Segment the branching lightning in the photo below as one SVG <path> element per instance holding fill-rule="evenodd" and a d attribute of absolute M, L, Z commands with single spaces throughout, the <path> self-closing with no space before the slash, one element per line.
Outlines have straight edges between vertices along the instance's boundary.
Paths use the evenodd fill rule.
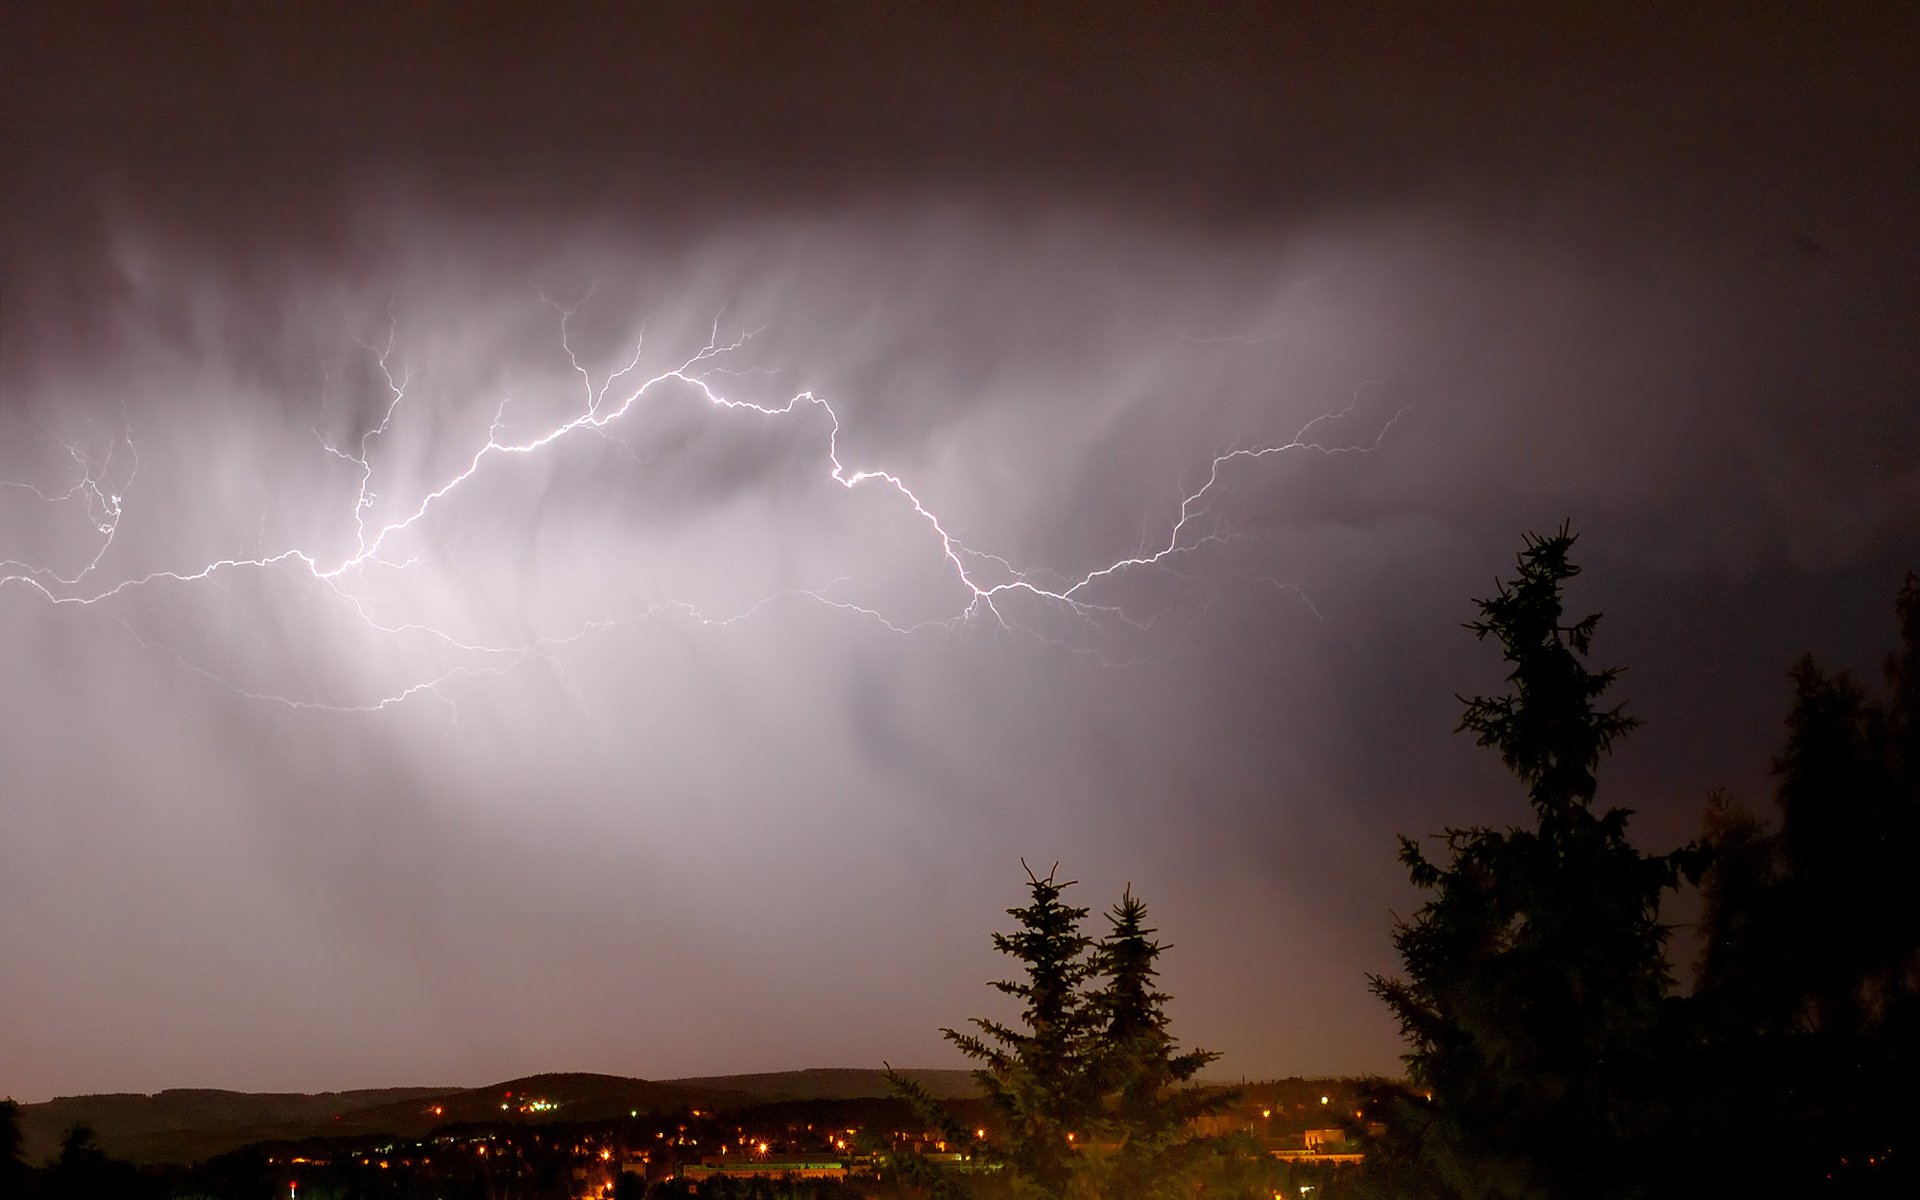
<path fill-rule="evenodd" d="M 715 628 L 745 621 L 782 600 L 799 600 L 842 611 L 902 636 L 985 623 L 996 630 L 1058 642 L 1021 618 L 1014 601 L 1044 607 L 1074 622 L 1146 632 L 1154 620 L 1127 613 L 1114 594 L 1120 578 L 1147 570 L 1173 571 L 1175 559 L 1234 538 L 1205 519 L 1238 472 L 1292 456 L 1367 454 L 1378 448 L 1406 410 L 1394 411 L 1361 442 L 1339 442 L 1323 435 L 1360 402 L 1314 417 L 1288 438 L 1235 446 L 1212 457 L 1203 479 L 1172 504 L 1159 532 L 1136 549 L 1075 576 L 1016 566 L 1007 556 L 970 548 L 898 470 L 881 465 L 851 466 L 842 456 L 842 416 L 826 397 L 806 389 L 770 405 L 728 394 L 721 379 L 777 373 L 728 365 L 752 335 L 724 339 L 717 316 L 707 341 L 696 353 L 652 374 L 644 374 L 645 332 L 621 364 L 598 380 L 576 352 L 569 325 L 575 311 L 546 300 L 559 313 L 559 343 L 581 384 L 577 411 L 524 438 L 507 436 L 509 398 L 498 400 L 485 434 L 462 461 L 382 518 L 380 443 L 406 414 L 414 373 L 396 366 L 399 321 L 392 319 L 384 346 L 362 345 L 377 366 L 385 395 L 375 419 L 344 445 L 314 430 L 320 453 L 348 465 L 354 485 L 340 518 L 352 529 L 350 551 L 332 554 L 292 545 L 111 578 L 106 571 L 140 467 L 132 428 L 62 444 L 72 474 L 63 485 L 0 481 L 0 503 L 11 493 L 55 511 L 79 508 L 95 542 L 81 567 L 68 573 L 16 558 L 0 558 L 0 592 L 23 589 L 60 608 L 111 608 L 154 588 L 210 585 L 245 572 L 291 572 L 331 598 L 368 636 L 429 641 L 458 661 L 381 694 L 344 702 L 245 687 L 116 617 L 137 643 L 185 670 L 246 698 L 301 709 L 370 713 L 422 698 L 451 702 L 442 689 L 459 680 L 505 676 L 534 660 L 558 669 L 557 651 L 613 627 L 670 615 Z M 368 596 L 368 581 L 378 572 L 414 571 L 427 557 L 394 550 L 455 495 L 480 488 L 512 459 L 539 457 L 571 439 L 604 436 L 624 447 L 637 469 L 645 466 L 612 429 L 642 421 L 649 406 L 672 395 L 690 398 L 710 409 L 793 425 L 795 437 L 817 439 L 820 470 L 844 492 L 876 495 L 879 503 L 904 506 L 938 558 L 956 604 L 945 616 L 914 621 L 837 593 L 849 580 L 775 592 L 738 611 L 714 614 L 684 600 L 658 603 L 617 619 L 577 622 L 573 627 L 511 643 L 470 639 L 428 622 L 382 620 Z M 1274 588 L 1294 594 L 1319 618 L 1320 612 L 1298 585 L 1267 578 Z"/>

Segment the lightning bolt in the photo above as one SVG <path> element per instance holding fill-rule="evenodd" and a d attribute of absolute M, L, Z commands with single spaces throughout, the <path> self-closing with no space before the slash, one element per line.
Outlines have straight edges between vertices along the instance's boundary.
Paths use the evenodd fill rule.
<path fill-rule="evenodd" d="M 1181 493 L 1156 534 L 1134 551 L 1073 576 L 1018 566 L 1007 557 L 967 546 L 899 471 L 881 465 L 851 466 L 842 455 L 843 418 L 826 397 L 808 389 L 773 404 L 731 396 L 719 380 L 778 373 L 728 365 L 754 333 L 724 339 L 718 315 L 702 348 L 665 369 L 646 375 L 644 329 L 625 360 L 598 380 L 576 352 L 570 327 L 576 308 L 540 298 L 559 314 L 559 343 L 581 388 L 576 410 L 528 437 L 508 436 L 510 397 L 498 400 L 485 433 L 462 461 L 383 517 L 378 448 L 407 411 L 414 372 L 397 366 L 399 321 L 390 310 L 385 344 L 360 343 L 376 365 L 385 396 L 376 417 L 345 445 L 313 429 L 321 454 L 348 465 L 354 485 L 342 518 L 351 529 L 351 549 L 330 555 L 296 545 L 108 579 L 104 566 L 117 542 L 140 464 L 131 427 L 62 442 L 71 478 L 54 486 L 0 480 L 0 498 L 16 493 L 51 510 L 78 509 L 95 542 L 81 565 L 69 573 L 16 558 L 0 559 L 0 590 L 26 590 L 58 608 L 104 608 L 164 586 L 211 585 L 248 573 L 287 572 L 348 614 L 366 634 L 389 639 L 421 639 L 453 657 L 452 663 L 380 694 L 344 701 L 249 688 L 118 618 L 118 623 L 140 646 L 243 698 L 299 710 L 377 712 L 423 698 L 453 705 L 445 690 L 457 681 L 503 677 L 535 661 L 560 673 L 559 651 L 605 630 L 671 615 L 715 629 L 741 622 L 782 601 L 803 601 L 842 611 L 902 636 L 985 623 L 998 632 L 1029 636 L 1112 661 L 1107 653 L 1042 632 L 1019 615 L 1030 605 L 1092 628 L 1150 631 L 1157 618 L 1130 615 L 1112 592 L 1121 577 L 1150 570 L 1177 572 L 1174 560 L 1237 538 L 1207 519 L 1235 475 L 1288 457 L 1369 454 L 1380 447 L 1408 409 L 1395 410 L 1361 441 L 1343 441 L 1327 435 L 1360 405 L 1360 388 L 1345 407 L 1316 416 L 1285 439 L 1245 442 L 1215 454 L 1198 484 Z M 395 555 L 395 548 L 442 507 L 512 460 L 535 458 L 577 438 L 602 437 L 623 448 L 637 466 L 645 465 L 613 429 L 641 420 L 649 405 L 672 394 L 692 398 L 709 410 L 794 425 L 799 436 L 812 429 L 824 477 L 848 493 L 876 492 L 884 503 L 902 506 L 938 557 L 958 602 L 945 616 L 911 620 L 838 594 L 845 577 L 814 588 L 781 589 L 738 611 L 717 615 L 682 600 L 656 604 L 618 618 L 580 622 L 568 630 L 515 641 L 473 640 L 428 622 L 383 620 L 369 595 L 370 581 L 382 572 L 407 573 L 430 561 L 431 554 Z M 1295 594 L 1318 618 L 1322 614 L 1298 584 L 1267 579 L 1274 588 Z"/>

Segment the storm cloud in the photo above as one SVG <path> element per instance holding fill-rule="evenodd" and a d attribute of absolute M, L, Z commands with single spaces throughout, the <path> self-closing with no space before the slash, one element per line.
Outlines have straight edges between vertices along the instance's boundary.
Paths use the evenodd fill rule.
<path fill-rule="evenodd" d="M 1758 796 L 1795 654 L 1872 671 L 1901 571 L 1920 562 L 1920 408 L 1914 401 L 1920 194 L 1909 16 L 1778 11 L 1758 25 L 1699 17 L 1409 22 L 1240 12 L 1030 18 L 833 5 L 802 20 L 724 5 L 647 11 L 277 9 L 15 6 L 6 13 L 0 475 L 0 815 L 0 1088 L 19 1096 L 192 1085 L 298 1089 L 484 1080 L 580 1068 L 658 1077 L 818 1065 L 950 1064 L 936 1029 L 989 1007 L 990 931 L 1019 896 L 1020 862 L 1061 863 L 1095 907 L 1132 883 L 1164 933 L 1176 1031 L 1240 1075 L 1393 1071 L 1398 1043 L 1363 974 L 1393 967 L 1388 929 L 1415 901 L 1394 861 L 1393 834 L 1522 817 L 1519 793 L 1454 729 L 1459 694 L 1498 686 L 1497 662 L 1458 628 L 1529 529 L 1574 521 L 1587 570 L 1575 603 L 1607 611 L 1598 646 L 1647 724 L 1602 775 L 1650 846 L 1689 836 L 1709 786 Z M 984 587 L 1021 576 L 1050 591 L 1161 547 L 1219 463 L 1172 556 L 1101 577 L 1068 605 L 1016 589 L 977 603 L 940 538 Z M 479 451 L 528 441 L 638 395 L 628 410 L 523 454 Z M 331 573 L 416 511 L 365 563 Z"/>

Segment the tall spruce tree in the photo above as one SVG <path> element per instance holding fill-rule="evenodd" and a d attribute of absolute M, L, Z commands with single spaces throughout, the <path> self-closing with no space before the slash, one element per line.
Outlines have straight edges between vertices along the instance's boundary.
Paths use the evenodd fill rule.
<path fill-rule="evenodd" d="M 1373 1148 L 1369 1170 L 1378 1191 L 1405 1196 L 1458 1198 L 1631 1197 L 1660 1191 L 1663 1127 L 1672 1114 L 1661 1079 L 1669 1032 L 1666 999 L 1671 980 L 1658 908 L 1689 856 L 1648 856 L 1626 841 L 1627 809 L 1595 810 L 1597 762 L 1637 721 L 1603 702 L 1619 671 L 1587 666 L 1598 613 L 1567 623 L 1561 590 L 1580 570 L 1569 558 L 1576 537 L 1564 526 L 1552 536 L 1528 535 L 1513 580 L 1479 603 L 1480 617 L 1466 628 L 1500 645 L 1511 689 L 1501 696 L 1467 698 L 1461 727 L 1495 750 L 1524 787 L 1535 820 L 1525 827 L 1448 829 L 1445 860 L 1433 862 L 1413 839 L 1401 838 L 1401 860 L 1429 900 L 1394 933 L 1404 977 L 1370 979 L 1374 991 L 1393 1009 L 1410 1049 L 1405 1058 L 1413 1087 L 1383 1095 L 1376 1108 L 1387 1129 Z"/>
<path fill-rule="evenodd" d="M 1110 1200 L 1144 1200 L 1185 1195 L 1209 1142 L 1195 1132 L 1194 1121 L 1229 1105 L 1232 1095 L 1191 1083 L 1200 1070 L 1219 1057 L 1215 1052 L 1198 1049 L 1179 1051 L 1164 1006 L 1170 998 L 1157 989 L 1157 960 L 1165 948 L 1152 937 L 1158 931 L 1146 925 L 1147 907 L 1129 888 L 1106 913 L 1111 928 L 1095 950 L 1096 971 L 1106 981 L 1091 999 L 1102 1046 L 1097 1065 L 1103 1110 L 1091 1140 L 1100 1175 L 1098 1194 Z"/>
<path fill-rule="evenodd" d="M 941 1033 L 968 1057 L 981 1064 L 974 1074 L 1004 1136 L 999 1150 L 1018 1194 L 1057 1199 L 1066 1195 L 1074 1164 L 1074 1141 L 1089 1129 L 1098 1111 L 1099 1078 L 1094 1068 L 1095 1015 L 1084 987 L 1095 970 L 1088 953 L 1093 941 L 1080 930 L 1089 909 L 1065 903 L 1063 893 L 1074 881 L 1056 882 L 1057 866 L 1042 878 L 1027 867 L 1030 904 L 1006 910 L 1018 923 L 1014 933 L 993 933 L 994 948 L 1022 964 L 1023 976 L 990 985 L 1021 1002 L 1020 1028 L 991 1018 L 971 1018 L 977 1033 L 943 1029 Z"/>

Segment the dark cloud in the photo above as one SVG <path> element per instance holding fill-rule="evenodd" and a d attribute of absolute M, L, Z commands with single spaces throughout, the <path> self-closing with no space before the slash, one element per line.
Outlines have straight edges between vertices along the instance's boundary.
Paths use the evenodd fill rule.
<path fill-rule="evenodd" d="M 1571 517 L 1586 534 L 1581 602 L 1608 611 L 1600 646 L 1648 723 L 1609 770 L 1652 842 L 1687 836 L 1707 786 L 1759 789 L 1790 659 L 1802 649 L 1871 670 L 1900 570 L 1920 562 L 1914 39 L 1906 9 L 1443 17 L 1234 8 L 1037 14 L 838 5 L 771 20 L 755 5 L 627 10 L 131 5 L 7 8 L 0 131 L 0 478 L 58 494 L 96 464 L 93 504 L 0 490 L 0 558 L 74 577 L 98 550 L 102 504 L 123 508 L 111 549 L 67 598 L 151 573 L 301 549 L 326 569 L 354 553 L 357 444 L 406 390 L 374 449 L 370 529 L 404 516 L 486 444 L 550 430 L 641 350 L 634 381 L 750 333 L 701 377 L 729 397 L 772 408 L 809 389 L 833 405 L 844 466 L 895 470 L 954 535 L 1054 586 L 1158 545 L 1219 454 L 1307 437 L 1315 447 L 1227 462 L 1177 557 L 1089 588 L 1094 614 L 1005 594 L 1006 624 L 975 614 L 928 524 L 882 484 L 844 489 L 827 475 L 828 412 L 718 410 L 682 381 L 650 389 L 626 418 L 526 456 L 495 455 L 337 590 L 293 559 L 61 606 L 20 578 L 0 586 L 0 903 L 1 1017 L 0 1082 L 20 1095 L 182 1085 L 323 1088 L 592 1068 L 650 1075 L 945 1059 L 935 1029 L 979 1010 L 1019 861 L 1062 861 L 1096 907 L 1131 881 L 1168 934 L 1178 1029 L 1247 1074 L 1392 1069 L 1397 1043 L 1361 976 L 1390 966 L 1389 922 L 1413 902 L 1393 861 L 1392 834 L 1520 815 L 1496 764 L 1455 736 L 1456 694 L 1498 687 L 1498 665 L 1457 628 L 1527 530 Z"/>

